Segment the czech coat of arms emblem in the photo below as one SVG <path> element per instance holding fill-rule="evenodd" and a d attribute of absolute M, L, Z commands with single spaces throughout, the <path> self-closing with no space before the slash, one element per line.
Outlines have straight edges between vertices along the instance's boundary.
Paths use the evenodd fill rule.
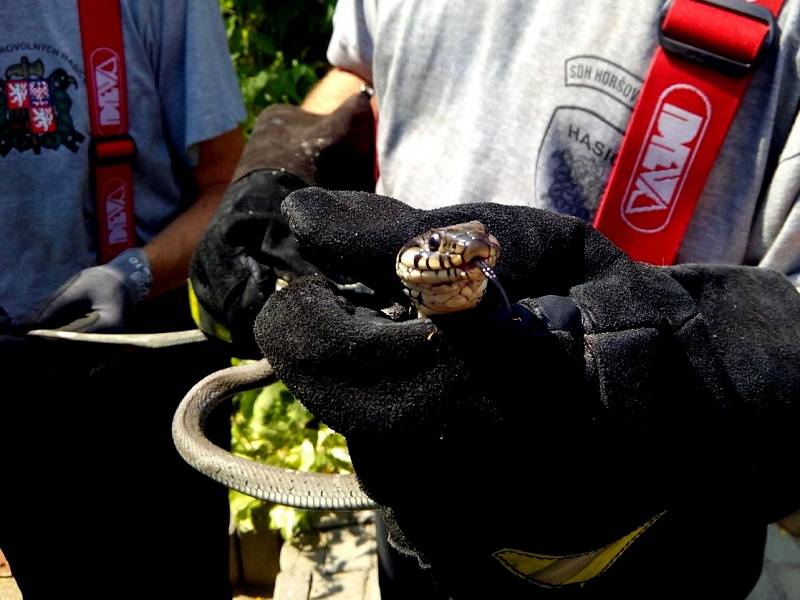
<path fill-rule="evenodd" d="M 86 138 L 75 129 L 70 114 L 72 100 L 67 93 L 70 86 L 77 88 L 77 80 L 62 69 L 56 69 L 46 78 L 44 63 L 39 59 L 31 63 L 27 57 L 23 56 L 20 63 L 8 67 L 5 72 L 5 79 L 0 79 L 0 156 L 6 156 L 14 147 L 20 152 L 30 150 L 39 155 L 42 148 L 56 149 L 63 145 L 73 152 L 77 152 L 81 142 Z"/>

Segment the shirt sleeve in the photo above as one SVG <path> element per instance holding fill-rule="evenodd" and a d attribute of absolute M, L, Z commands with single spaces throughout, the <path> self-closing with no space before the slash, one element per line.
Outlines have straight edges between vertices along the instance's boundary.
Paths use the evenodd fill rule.
<path fill-rule="evenodd" d="M 374 25 L 377 0 L 338 0 L 333 19 L 333 33 L 327 51 L 327 57 L 330 64 L 338 68 L 354 73 L 366 81 L 372 83 L 372 63 L 374 47 Z"/>
<path fill-rule="evenodd" d="M 800 290 L 800 117 L 796 117 L 769 183 L 763 200 L 752 229 L 748 253 L 751 258 L 749 262 L 784 273 Z"/>
<path fill-rule="evenodd" d="M 766 242 L 763 256 L 759 262 L 760 266 L 780 271 L 789 277 L 796 287 L 800 288 L 800 147 L 796 154 L 782 159 L 778 164 L 767 194 L 767 199 L 754 227 L 754 234 L 757 246 Z M 795 130 L 800 129 L 796 123 Z"/>
<path fill-rule="evenodd" d="M 196 145 L 233 129 L 247 118 L 238 82 L 231 60 L 223 21 L 218 0 L 160 0 L 158 26 L 154 32 L 158 36 L 155 66 L 164 122 L 174 150 L 188 166 L 197 165 Z"/>

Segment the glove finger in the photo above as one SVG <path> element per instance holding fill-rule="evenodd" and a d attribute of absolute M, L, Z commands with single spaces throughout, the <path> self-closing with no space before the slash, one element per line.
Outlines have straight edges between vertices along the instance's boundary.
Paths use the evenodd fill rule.
<path fill-rule="evenodd" d="M 283 381 L 314 414 L 343 434 L 374 435 L 413 426 L 415 431 L 439 427 L 441 419 L 440 401 L 464 372 L 453 365 L 453 354 L 437 334 L 437 328 L 430 320 L 416 319 L 400 322 L 393 321 L 381 312 L 354 306 L 335 294 L 330 283 L 319 275 L 299 278 L 283 290 L 272 295 L 255 321 L 255 337 L 262 351 Z"/>
<path fill-rule="evenodd" d="M 59 287 L 57 291 L 34 306 L 31 310 L 24 314 L 13 318 L 12 325 L 18 331 L 26 331 L 37 328 L 43 328 L 54 329 L 80 318 L 91 311 L 91 302 L 86 298 L 82 299 L 74 298 L 71 291 L 81 274 L 76 274 Z"/>
<path fill-rule="evenodd" d="M 92 311 L 60 327 L 52 327 L 58 331 L 87 333 L 92 332 L 99 332 L 104 331 L 111 332 L 112 329 L 103 328 L 101 322 L 101 314 L 97 311 Z"/>
<path fill-rule="evenodd" d="M 48 329 L 70 331 L 84 331 L 81 329 L 75 329 L 71 327 L 74 322 L 78 327 L 88 318 L 87 324 L 97 318 L 88 319 L 91 312 L 91 306 L 88 302 L 80 304 L 61 305 L 54 308 L 48 306 L 37 308 L 26 314 L 12 319 L 12 326 L 15 331 L 24 332 L 35 329 Z"/>
<path fill-rule="evenodd" d="M 392 297 L 397 297 L 403 289 L 395 274 L 394 262 L 397 251 L 409 238 L 418 233 L 421 213 L 392 198 L 360 192 L 335 192 L 313 187 L 291 193 L 282 204 L 283 214 L 299 243 L 303 256 L 327 272 L 346 275 Z"/>
<path fill-rule="evenodd" d="M 396 253 L 411 238 L 431 228 L 447 226 L 473 220 L 480 220 L 500 243 L 501 249 L 496 272 L 513 301 L 520 298 L 548 295 L 566 295 L 571 287 L 612 269 L 627 269 L 632 264 L 618 248 L 588 225 L 576 219 L 528 207 L 486 203 L 454 205 L 429 211 L 414 209 L 393 198 L 366 193 L 328 191 L 317 188 L 308 188 L 291 193 L 282 204 L 283 213 L 307 258 L 326 269 L 344 273 L 383 293 L 390 293 L 394 297 L 400 288 L 394 269 Z"/>
<path fill-rule="evenodd" d="M 80 275 L 67 282 L 57 292 L 26 315 L 14 320 L 14 327 L 24 332 L 33 329 L 51 329 L 60 331 L 110 333 L 119 332 L 125 330 L 125 300 L 127 292 L 123 289 L 117 290 L 118 293 L 99 298 L 90 296 L 88 292 L 100 289 L 100 282 L 87 274 L 85 279 L 79 280 Z"/>

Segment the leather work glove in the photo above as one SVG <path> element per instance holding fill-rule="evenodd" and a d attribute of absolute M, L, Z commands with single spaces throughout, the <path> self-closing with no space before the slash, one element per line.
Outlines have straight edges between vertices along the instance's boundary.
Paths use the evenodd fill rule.
<path fill-rule="evenodd" d="M 119 332 L 125 330 L 132 308 L 148 297 L 152 282 L 152 275 L 147 257 L 141 248 L 132 248 L 124 251 L 106 264 L 85 269 L 76 274 L 25 316 L 12 320 L 16 330 L 28 330 L 41 328 L 80 332 Z"/>
<path fill-rule="evenodd" d="M 256 315 L 279 281 L 290 281 L 297 276 L 317 271 L 314 265 L 299 256 L 296 243 L 280 213 L 280 202 L 291 192 L 309 185 L 321 185 L 334 189 L 371 189 L 373 185 L 374 137 L 374 122 L 369 93 L 363 92 L 353 96 L 331 115 L 310 114 L 296 106 L 279 104 L 270 106 L 261 113 L 229 187 L 217 212 L 195 252 L 190 271 L 191 284 L 198 303 L 200 327 L 207 333 L 232 343 L 238 356 L 255 356 L 259 354 L 252 336 L 252 327 Z"/>
<path fill-rule="evenodd" d="M 800 505 L 795 481 L 783 476 L 768 497 L 751 498 L 747 486 L 782 472 L 793 460 L 788 429 L 797 421 L 800 375 L 800 296 L 784 275 L 756 268 L 701 265 L 658 267 L 633 262 L 601 234 L 579 220 L 526 207 L 477 204 L 422 211 L 382 196 L 308 189 L 292 193 L 283 203 L 284 214 L 305 258 L 324 269 L 335 269 L 367 284 L 389 301 L 403 297 L 394 269 L 395 255 L 408 239 L 428 229 L 478 220 L 500 241 L 500 255 L 495 270 L 513 304 L 511 317 L 491 289 L 477 309 L 423 319 L 401 318 L 348 302 L 321 276 L 299 278 L 269 299 L 256 321 L 256 338 L 263 353 L 292 392 L 320 419 L 347 437 L 354 466 L 364 490 L 385 508 L 392 543 L 429 565 L 452 597 L 493 597 L 524 597 L 542 586 L 580 584 L 597 589 L 666 579 L 672 556 L 649 560 L 654 546 L 677 554 L 701 523 L 716 544 L 732 553 L 703 558 L 705 566 L 724 568 L 763 541 L 764 525 Z M 575 564 L 598 553 L 592 567 L 575 574 Z M 717 524 L 736 521 L 734 537 Z M 557 569 L 540 566 L 567 556 Z"/>

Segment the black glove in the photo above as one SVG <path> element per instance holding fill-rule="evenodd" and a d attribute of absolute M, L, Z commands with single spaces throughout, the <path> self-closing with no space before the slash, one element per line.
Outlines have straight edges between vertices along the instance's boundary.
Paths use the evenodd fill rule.
<path fill-rule="evenodd" d="M 0 333 L 4 332 L 10 327 L 11 323 L 11 319 L 7 312 L 0 305 Z"/>
<path fill-rule="evenodd" d="M 136 248 L 124 251 L 106 264 L 85 269 L 73 276 L 48 298 L 41 302 L 26 315 L 13 319 L 12 326 L 19 331 L 41 328 L 80 332 L 119 332 L 125 330 L 133 308 L 148 296 L 152 283 L 152 275 L 147 257 L 142 249 Z"/>
<path fill-rule="evenodd" d="M 464 573 L 497 562 L 490 556 L 500 548 L 521 548 L 558 556 L 591 551 L 621 538 L 666 510 L 675 515 L 688 505 L 698 514 L 724 497 L 743 522 L 765 522 L 796 507 L 797 491 L 778 488 L 795 485 L 785 476 L 772 497 L 750 501 L 746 485 L 787 465 L 792 457 L 781 434 L 797 419 L 800 376 L 800 295 L 781 274 L 755 268 L 689 265 L 662 269 L 633 262 L 598 232 L 578 220 L 529 208 L 481 204 L 420 211 L 386 197 L 311 189 L 295 192 L 283 202 L 284 213 L 305 257 L 321 267 L 343 271 L 391 299 L 402 296 L 393 270 L 396 251 L 410 238 L 428 229 L 479 219 L 499 241 L 502 249 L 495 271 L 515 306 L 510 320 L 497 295 L 488 294 L 478 309 L 429 319 L 392 320 L 382 312 L 349 304 L 321 276 L 303 277 L 269 299 L 256 322 L 256 338 L 264 354 L 297 397 L 322 420 L 347 436 L 356 471 L 367 493 L 389 509 L 393 541 L 417 553 L 455 587 Z M 479 532 L 469 526 L 478 502 L 482 516 L 499 515 Z M 503 521 L 509 506 L 525 503 L 524 520 Z"/>
<path fill-rule="evenodd" d="M 367 92 L 350 97 L 335 113 L 323 116 L 309 113 L 290 105 L 272 105 L 261 113 L 222 203 L 195 252 L 190 271 L 191 286 L 199 302 L 201 329 L 234 343 L 237 355 L 252 356 L 259 354 L 252 336 L 253 321 L 268 296 L 275 290 L 278 280 L 289 281 L 298 276 L 316 271 L 313 265 L 299 256 L 296 244 L 280 213 L 280 203 L 290 192 L 308 185 L 320 185 L 335 189 L 369 189 L 373 186 L 374 122 Z"/>

